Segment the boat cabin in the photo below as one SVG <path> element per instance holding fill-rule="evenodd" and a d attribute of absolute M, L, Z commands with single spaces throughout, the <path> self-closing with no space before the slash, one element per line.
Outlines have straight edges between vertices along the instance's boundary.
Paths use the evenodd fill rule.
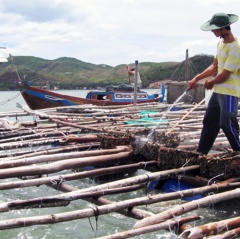
<path fill-rule="evenodd" d="M 134 93 L 132 92 L 121 92 L 103 91 L 91 91 L 87 93 L 86 99 L 103 100 L 107 100 L 117 102 L 126 102 L 133 101 L 134 97 Z M 137 92 L 137 99 L 141 101 L 142 100 L 146 100 L 153 99 L 159 96 L 157 95 L 159 94 L 149 95 L 145 92 Z"/>

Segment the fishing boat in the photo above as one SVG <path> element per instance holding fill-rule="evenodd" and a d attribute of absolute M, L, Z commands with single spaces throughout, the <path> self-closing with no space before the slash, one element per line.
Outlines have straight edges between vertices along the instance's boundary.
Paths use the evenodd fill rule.
<path fill-rule="evenodd" d="M 135 93 L 133 88 L 129 87 L 107 87 L 105 91 L 100 91 L 96 90 L 87 92 L 86 98 L 77 97 L 68 95 L 61 94 L 56 92 L 34 86 L 33 86 L 31 82 L 24 82 L 18 81 L 17 84 L 24 99 L 30 109 L 34 110 L 48 108 L 64 106 L 80 105 L 87 104 L 102 106 L 126 105 L 133 104 L 135 98 L 137 104 L 156 102 L 163 102 L 165 92 L 165 88 L 163 85 L 161 94 L 153 94 L 149 95 L 146 91 L 139 91 Z"/>

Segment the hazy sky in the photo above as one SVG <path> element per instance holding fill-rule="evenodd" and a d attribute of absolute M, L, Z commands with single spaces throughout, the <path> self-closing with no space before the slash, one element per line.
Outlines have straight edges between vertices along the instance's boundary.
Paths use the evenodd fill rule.
<path fill-rule="evenodd" d="M 65 56 L 96 64 L 107 64 L 113 66 L 132 63 L 136 60 L 140 62 L 153 62 L 180 61 L 184 60 L 186 49 L 189 49 L 189 57 L 199 53 L 214 55 L 216 50 L 216 44 L 218 40 L 212 33 L 200 30 L 200 26 L 212 17 L 214 13 L 220 12 L 236 14 L 240 16 L 240 5 L 239 0 L 0 0 L 0 20 L 1 24 L 0 37 L 0 46 L 7 47 L 1 52 L 7 57 L 9 53 L 19 56 L 35 56 L 50 60 Z M 240 20 L 232 25 L 232 30 L 235 35 L 240 37 Z"/>

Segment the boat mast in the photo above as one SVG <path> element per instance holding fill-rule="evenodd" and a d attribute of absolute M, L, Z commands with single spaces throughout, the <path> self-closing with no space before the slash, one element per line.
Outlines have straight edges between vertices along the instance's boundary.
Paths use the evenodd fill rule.
<path fill-rule="evenodd" d="M 133 105 L 136 106 L 137 100 L 137 84 L 138 70 L 138 62 L 136 59 L 135 63 L 135 67 L 134 82 L 134 92 Z"/>
<path fill-rule="evenodd" d="M 189 67 L 190 69 L 189 60 L 188 49 L 186 49 L 186 53 L 185 68 L 185 81 L 189 81 L 190 80 L 189 77 Z"/>

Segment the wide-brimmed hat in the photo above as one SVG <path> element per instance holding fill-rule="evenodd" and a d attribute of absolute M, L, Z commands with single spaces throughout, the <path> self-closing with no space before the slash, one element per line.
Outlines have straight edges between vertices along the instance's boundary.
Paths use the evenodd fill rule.
<path fill-rule="evenodd" d="M 238 20 L 238 16 L 234 14 L 233 14 L 218 13 L 214 14 L 210 20 L 203 24 L 200 28 L 205 31 L 209 31 L 223 28 L 230 25 Z"/>

